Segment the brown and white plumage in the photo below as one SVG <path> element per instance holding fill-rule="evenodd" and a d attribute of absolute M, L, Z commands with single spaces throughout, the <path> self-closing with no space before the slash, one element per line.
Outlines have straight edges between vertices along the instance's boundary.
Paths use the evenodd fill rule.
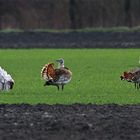
<path fill-rule="evenodd" d="M 138 67 L 133 69 L 132 69 L 126 72 L 126 71 L 123 73 L 124 74 L 120 76 L 121 80 L 126 80 L 124 81 L 130 82 L 135 84 L 135 88 L 139 89 L 140 87 L 140 68 Z"/>
<path fill-rule="evenodd" d="M 58 63 L 58 68 L 56 68 L 54 67 L 54 63 L 49 63 L 44 66 L 41 71 L 41 75 L 44 80 L 46 81 L 44 85 L 44 86 L 51 85 L 57 86 L 57 87 L 59 91 L 59 87 L 61 84 L 62 88 L 63 91 L 64 86 L 65 85 L 70 82 L 70 81 L 72 77 L 72 73 L 69 69 L 64 66 L 64 61 L 62 58 L 58 60 L 56 60 Z"/>

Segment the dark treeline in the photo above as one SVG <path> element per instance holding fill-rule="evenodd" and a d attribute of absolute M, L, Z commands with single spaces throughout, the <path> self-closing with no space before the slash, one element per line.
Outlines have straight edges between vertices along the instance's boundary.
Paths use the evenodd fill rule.
<path fill-rule="evenodd" d="M 140 25 L 140 0 L 0 0 L 0 29 L 9 28 L 32 29 L 46 28 L 53 29 L 64 29 L 69 28 L 73 29 L 77 28 L 96 27 L 108 27 L 127 26 L 131 27 Z"/>

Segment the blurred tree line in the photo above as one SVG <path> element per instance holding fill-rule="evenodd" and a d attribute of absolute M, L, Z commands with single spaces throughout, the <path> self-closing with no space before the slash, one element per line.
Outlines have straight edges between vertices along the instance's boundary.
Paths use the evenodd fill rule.
<path fill-rule="evenodd" d="M 49 29 L 64 29 L 69 28 L 73 29 L 77 28 L 98 27 L 110 27 L 123 26 L 127 26 L 131 27 L 140 25 L 140 0 L 0 0 L 0 29 L 9 28 L 32 29 L 38 29 L 42 28 Z"/>

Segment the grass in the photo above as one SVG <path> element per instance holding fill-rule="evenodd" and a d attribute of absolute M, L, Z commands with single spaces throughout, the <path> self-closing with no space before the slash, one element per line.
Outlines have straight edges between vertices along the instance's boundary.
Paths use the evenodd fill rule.
<path fill-rule="evenodd" d="M 22 32 L 26 31 L 39 32 L 48 32 L 57 33 L 66 32 L 64 33 L 71 32 L 139 32 L 140 30 L 140 26 L 130 27 L 132 28 L 125 26 L 121 26 L 119 27 L 99 27 L 93 28 L 95 27 L 91 28 L 86 27 L 88 28 L 78 29 L 32 29 L 28 30 L 20 29 L 16 28 L 18 29 L 11 28 L 1 29 L 0 32 L 6 33 L 15 32 Z"/>
<path fill-rule="evenodd" d="M 45 49 L 13 50 L 7 49 L 5 50 L 0 50 L 0 65 L 12 75 L 15 81 L 15 85 L 13 90 L 9 92 L 0 92 L 0 103 L 27 103 L 34 104 L 41 103 L 54 104 L 59 103 L 63 104 L 80 103 L 86 103 L 104 104 L 108 103 L 127 104 L 135 104 L 140 103 L 140 90 L 135 90 L 133 84 L 121 81 L 119 77 L 123 71 L 124 71 L 137 66 L 140 66 L 140 64 L 138 63 L 140 55 L 140 49 L 77 49 L 74 50 L 70 49 Z M 61 57 L 65 59 L 65 65 L 70 68 L 73 73 L 73 77 L 71 82 L 65 86 L 64 91 L 57 91 L 57 87 L 50 87 L 52 86 L 46 88 L 43 86 L 44 82 L 40 76 L 40 71 L 46 62 L 51 62 Z"/>

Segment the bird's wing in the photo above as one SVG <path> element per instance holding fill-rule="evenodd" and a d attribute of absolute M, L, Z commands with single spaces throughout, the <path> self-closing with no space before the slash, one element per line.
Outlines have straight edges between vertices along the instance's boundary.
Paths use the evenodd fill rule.
<path fill-rule="evenodd" d="M 55 69 L 56 77 L 55 81 L 57 81 L 61 83 L 66 82 L 67 84 L 67 81 L 70 81 L 72 76 L 72 74 L 70 70 L 63 68 L 59 69 Z"/>
<path fill-rule="evenodd" d="M 135 73 L 139 72 L 140 74 L 140 68 L 139 67 L 135 67 L 137 68 L 134 68 L 128 71 L 131 73 Z"/>
<path fill-rule="evenodd" d="M 140 71 L 136 71 L 133 75 L 134 75 L 132 78 L 133 83 L 134 82 L 136 82 L 140 83 Z"/>
<path fill-rule="evenodd" d="M 125 75 L 126 80 L 130 81 L 135 82 L 139 81 L 140 77 L 140 68 L 139 67 L 135 67 L 137 68 L 134 68 L 128 71 L 129 72 L 124 72 L 124 77 Z"/>
<path fill-rule="evenodd" d="M 44 80 L 51 80 L 55 79 L 56 75 L 54 65 L 54 63 L 49 63 L 47 64 L 43 67 L 41 71 L 41 75 Z"/>

